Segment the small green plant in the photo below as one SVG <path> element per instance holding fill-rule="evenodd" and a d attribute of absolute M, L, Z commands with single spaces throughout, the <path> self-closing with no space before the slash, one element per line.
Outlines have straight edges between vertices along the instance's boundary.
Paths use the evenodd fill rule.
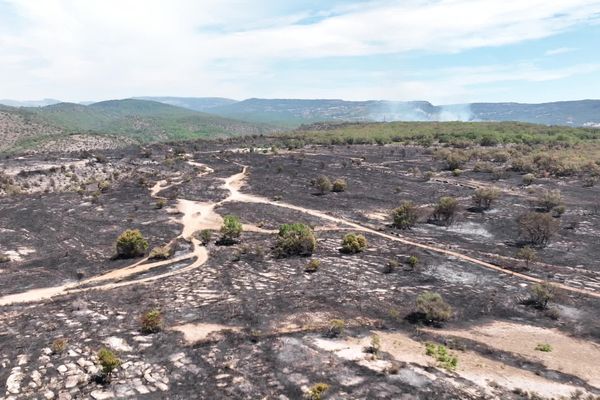
<path fill-rule="evenodd" d="M 554 297 L 554 288 L 550 283 L 546 282 L 533 284 L 530 291 L 529 303 L 535 307 L 543 310 L 547 309 L 549 303 Z"/>
<path fill-rule="evenodd" d="M 212 231 L 208 229 L 204 229 L 200 231 L 199 236 L 200 239 L 203 245 L 205 245 L 209 244 L 212 238 Z"/>
<path fill-rule="evenodd" d="M 59 354 L 65 351 L 67 347 L 68 341 L 64 338 L 58 338 L 53 341 L 51 345 L 51 349 L 53 354 Z"/>
<path fill-rule="evenodd" d="M 157 333 L 162 329 L 163 323 L 163 318 L 162 313 L 159 309 L 155 308 L 155 309 L 150 310 L 143 313 L 140 318 L 141 331 L 145 334 Z"/>
<path fill-rule="evenodd" d="M 220 243 L 228 245 L 235 243 L 236 239 L 240 237 L 242 232 L 242 225 L 239 217 L 232 215 L 227 215 L 223 218 L 224 222 L 220 230 L 221 236 Z"/>
<path fill-rule="evenodd" d="M 127 230 L 121 234 L 118 238 L 116 242 L 116 248 L 117 256 L 121 258 L 133 258 L 143 256 L 148 247 L 148 242 L 144 238 L 140 231 L 136 229 L 131 230 Z"/>
<path fill-rule="evenodd" d="M 320 194 L 322 195 L 332 190 L 332 184 L 330 180 L 327 176 L 321 175 L 315 180 L 315 185 Z"/>
<path fill-rule="evenodd" d="M 98 360 L 102 369 L 102 372 L 105 377 L 109 378 L 113 371 L 121 365 L 121 360 L 110 350 L 106 348 L 102 348 L 98 351 L 97 356 Z"/>
<path fill-rule="evenodd" d="M 418 257 L 414 255 L 412 255 L 408 258 L 407 262 L 411 269 L 414 270 L 418 267 L 419 261 Z"/>
<path fill-rule="evenodd" d="M 426 291 L 418 295 L 416 302 L 416 308 L 417 312 L 422 314 L 424 320 L 429 323 L 438 323 L 448 321 L 453 315 L 453 311 L 451 306 L 445 302 L 440 294 L 435 292 Z"/>
<path fill-rule="evenodd" d="M 164 208 L 167 203 L 165 199 L 157 199 L 155 204 L 155 208 L 157 209 L 161 209 Z"/>
<path fill-rule="evenodd" d="M 463 171 L 462 170 L 457 168 L 457 169 L 452 170 L 452 175 L 455 177 L 459 177 L 462 173 Z"/>
<path fill-rule="evenodd" d="M 0 253 L 0 264 L 10 262 L 11 260 L 9 256 Z"/>
<path fill-rule="evenodd" d="M 418 219 L 418 214 L 417 207 L 410 201 L 403 201 L 397 208 L 392 211 L 393 226 L 399 229 L 409 229 L 415 225 Z"/>
<path fill-rule="evenodd" d="M 452 371 L 456 369 L 458 364 L 458 358 L 454 355 L 448 352 L 447 348 L 441 344 L 437 345 L 433 343 L 426 343 L 426 355 L 433 357 L 437 361 L 439 366 L 445 369 Z"/>
<path fill-rule="evenodd" d="M 277 239 L 276 251 L 280 257 L 284 257 L 297 255 L 302 256 L 311 256 L 316 247 L 316 239 L 312 230 L 309 226 L 301 223 L 295 223 L 293 224 L 285 224 L 280 227 Z"/>
<path fill-rule="evenodd" d="M 320 261 L 317 259 L 311 259 L 308 263 L 305 268 L 305 272 L 307 272 L 312 273 L 317 271 L 320 265 Z"/>
<path fill-rule="evenodd" d="M 353 254 L 357 253 L 362 252 L 367 248 L 368 244 L 366 239 L 362 234 L 349 233 L 344 236 L 342 240 L 342 246 L 341 251 L 344 253 Z"/>
<path fill-rule="evenodd" d="M 550 344 L 544 343 L 539 343 L 535 348 L 535 350 L 543 352 L 551 352 L 552 350 L 552 348 Z"/>
<path fill-rule="evenodd" d="M 517 252 L 516 256 L 520 259 L 524 261 L 525 261 L 526 266 L 529 267 L 530 263 L 534 262 L 537 258 L 537 253 L 532 247 L 528 246 L 524 246 Z"/>
<path fill-rule="evenodd" d="M 309 400 L 320 400 L 322 399 L 322 395 L 330 388 L 330 385 L 323 383 L 318 383 L 314 385 L 307 391 L 306 398 Z"/>
<path fill-rule="evenodd" d="M 338 337 L 342 335 L 345 329 L 345 321 L 343 320 L 338 319 L 334 319 L 330 321 L 328 329 L 327 328 L 326 336 L 332 338 Z"/>
<path fill-rule="evenodd" d="M 558 190 L 554 190 L 548 191 L 549 190 L 542 192 L 536 203 L 538 208 L 546 212 L 552 211 L 553 209 L 562 205 L 562 201 L 561 192 Z"/>
<path fill-rule="evenodd" d="M 381 339 L 379 335 L 375 334 L 373 334 L 370 339 L 370 345 L 364 350 L 368 353 L 372 354 L 376 356 L 379 355 L 381 348 Z"/>
<path fill-rule="evenodd" d="M 332 191 L 335 192 L 343 192 L 346 190 L 347 186 L 347 184 L 345 180 L 343 179 L 337 179 L 333 182 L 332 187 Z"/>
<path fill-rule="evenodd" d="M 397 260 L 395 259 L 389 259 L 384 268 L 383 272 L 387 274 L 392 273 L 398 268 L 399 264 Z"/>

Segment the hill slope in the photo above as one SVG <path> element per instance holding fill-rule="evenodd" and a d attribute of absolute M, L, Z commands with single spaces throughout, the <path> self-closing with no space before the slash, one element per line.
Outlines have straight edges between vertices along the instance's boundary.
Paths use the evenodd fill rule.
<path fill-rule="evenodd" d="M 232 99 L 216 97 L 202 97 L 198 98 L 190 97 L 137 97 L 133 99 L 149 100 L 184 108 L 190 109 L 195 111 L 208 112 L 215 107 L 230 105 L 236 103 L 237 101 Z"/>
<path fill-rule="evenodd" d="M 3 107 L 0 129 L 8 139 L 0 148 L 5 150 L 12 147 L 26 148 L 43 138 L 50 140 L 56 135 L 79 134 L 110 135 L 142 143 L 172 140 L 252 134 L 271 132 L 273 128 L 263 125 L 247 123 L 151 101 L 128 99 L 106 101 L 92 104 L 87 106 L 73 103 L 60 103 L 44 107 L 24 108 Z M 25 146 L 19 146 L 24 142 Z"/>

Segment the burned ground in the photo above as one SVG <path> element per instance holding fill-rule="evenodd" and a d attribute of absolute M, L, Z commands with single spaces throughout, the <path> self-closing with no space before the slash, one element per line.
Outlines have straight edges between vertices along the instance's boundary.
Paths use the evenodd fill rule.
<path fill-rule="evenodd" d="M 490 173 L 472 172 L 472 164 L 456 177 L 428 149 L 412 146 L 315 146 L 289 151 L 242 151 L 234 142 L 229 146 L 199 143 L 184 148 L 156 145 L 143 157 L 138 149 L 121 150 L 100 164 L 91 155 L 71 155 L 68 162 L 83 161 L 72 171 L 98 176 L 97 182 L 110 175 L 110 187 L 74 188 L 58 184 L 46 192 L 33 190 L 0 198 L 1 247 L 12 260 L 0 265 L 0 381 L 6 384 L 5 398 L 278 398 L 301 399 L 319 381 L 330 385 L 323 399 L 431 399 L 567 397 L 578 390 L 599 397 L 600 383 L 593 375 L 594 363 L 600 359 L 598 236 L 598 187 L 583 187 L 580 179 L 546 177 L 525 188 L 520 173 L 508 172 L 498 181 Z M 567 211 L 560 218 L 560 231 L 528 266 L 514 255 L 519 250 L 516 215 L 531 208 L 539 190 L 560 188 Z M 126 229 L 140 229 L 151 247 L 175 241 L 176 251 L 167 262 L 113 259 L 115 238 Z M 273 250 L 280 224 L 302 221 L 314 228 L 318 246 L 312 257 L 279 258 Z M 424 291 L 438 292 L 454 309 L 454 317 L 441 328 L 414 322 L 415 298 Z M 450 227 L 426 223 L 428 215 L 441 195 L 458 198 L 462 209 Z M 103 345 L 113 349 L 124 362 L 107 385 L 90 381 L 98 371 L 96 353 Z M 419 223 L 409 231 L 398 231 L 391 226 L 390 212 L 404 200 L 412 200 L 422 213 Z M 227 247 L 216 243 L 220 233 L 211 206 L 218 215 L 238 215 L 246 228 L 237 242 Z M 550 313 L 523 304 L 537 278 L 557 285 Z M 504 193 L 489 212 L 472 212 L 471 195 L 481 185 L 501 188 Z M 456 370 L 448 371 L 425 353 L 425 342 L 443 343 L 459 359 Z M 140 333 L 140 314 L 158 307 L 165 318 L 163 331 L 149 335 Z M 353 255 L 340 253 L 342 236 L 350 232 L 363 233 L 368 241 L 367 251 Z M 311 182 L 320 175 L 347 180 L 345 192 L 319 194 Z M 211 228 L 214 238 L 205 246 L 180 234 L 183 221 L 192 232 Z M 499 329 L 498 323 L 526 332 L 534 328 L 530 343 L 522 343 L 526 334 L 514 338 L 519 346 L 506 345 L 512 331 Z M 324 337 L 332 319 L 344 320 L 346 328 L 340 337 Z M 4 296 L 65 284 L 49 297 L 33 292 L 17 300 Z M 46 163 L 37 155 L 21 161 L 4 160 L 3 167 Z M 377 357 L 364 351 L 373 335 L 381 339 L 381 350 Z M 533 350 L 545 337 L 555 350 L 547 354 Z M 52 352 L 52 342 L 59 337 L 68 340 L 64 352 Z M 304 271 L 310 258 L 321 261 L 317 272 Z M 495 269 L 470 261 L 468 257 L 499 267 Z M 412 255 L 419 260 L 414 268 L 407 263 Z M 575 362 L 581 353 L 587 354 L 578 368 Z M 390 261 L 396 266 L 391 272 L 385 270 Z M 60 167 L 43 178 L 62 173 Z M 241 180 L 225 181 L 239 173 Z M 142 269 L 128 268 L 140 261 Z M 16 171 L 14 180 L 26 179 Z"/>

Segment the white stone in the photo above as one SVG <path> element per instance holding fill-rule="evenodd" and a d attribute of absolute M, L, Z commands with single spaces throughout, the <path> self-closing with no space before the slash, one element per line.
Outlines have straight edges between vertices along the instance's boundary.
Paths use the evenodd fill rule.
<path fill-rule="evenodd" d="M 155 385 L 159 390 L 163 391 L 167 391 L 169 388 L 168 386 L 161 382 L 157 382 Z"/>
<path fill-rule="evenodd" d="M 44 398 L 49 400 L 54 399 L 55 395 L 53 394 L 55 393 L 50 390 L 48 390 L 44 392 Z"/>
<path fill-rule="evenodd" d="M 129 352 L 133 350 L 124 339 L 118 337 L 112 336 L 113 337 L 108 337 L 104 342 L 106 345 L 114 350 L 121 352 Z"/>
<path fill-rule="evenodd" d="M 107 391 L 95 390 L 90 393 L 91 397 L 96 400 L 102 400 L 111 399 L 114 397 L 114 393 L 111 391 Z"/>
<path fill-rule="evenodd" d="M 20 391 L 21 382 L 23 378 L 23 374 L 20 372 L 20 368 L 14 368 L 11 375 L 8 378 L 6 382 L 6 389 L 9 393 L 14 394 L 18 394 Z"/>
<path fill-rule="evenodd" d="M 67 373 L 68 368 L 64 365 L 60 365 L 57 369 L 59 373 L 64 374 L 66 371 Z"/>
<path fill-rule="evenodd" d="M 78 385 L 79 379 L 76 375 L 70 375 L 72 376 L 68 376 L 65 383 L 65 388 L 69 389 L 74 387 Z"/>

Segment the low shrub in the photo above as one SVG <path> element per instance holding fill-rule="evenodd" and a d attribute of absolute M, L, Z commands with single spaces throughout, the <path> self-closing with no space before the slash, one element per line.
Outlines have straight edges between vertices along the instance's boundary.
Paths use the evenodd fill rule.
<path fill-rule="evenodd" d="M 11 260 L 12 259 L 8 256 L 0 253 L 0 264 L 10 262 Z"/>
<path fill-rule="evenodd" d="M 332 191 L 335 192 L 343 192 L 346 190 L 347 186 L 347 184 L 345 180 L 343 179 L 337 179 L 333 182 L 332 187 Z"/>
<path fill-rule="evenodd" d="M 537 207 L 545 212 L 550 212 L 555 208 L 561 206 L 562 200 L 561 194 L 559 190 L 553 190 L 549 191 L 547 190 L 542 193 L 539 197 L 536 202 Z"/>
<path fill-rule="evenodd" d="M 392 211 L 393 226 L 399 229 L 409 229 L 415 225 L 418 220 L 418 210 L 416 206 L 410 201 L 403 201 L 397 208 Z"/>
<path fill-rule="evenodd" d="M 333 338 L 341 336 L 344 332 L 345 328 L 345 321 L 343 320 L 338 319 L 334 319 L 330 321 L 328 328 L 326 332 L 326 336 L 330 338 Z"/>
<path fill-rule="evenodd" d="M 414 255 L 411 255 L 407 260 L 407 262 L 411 269 L 414 270 L 418 267 L 419 261 L 418 257 Z"/>
<path fill-rule="evenodd" d="M 164 246 L 158 246 L 153 248 L 150 253 L 149 255 L 149 259 L 161 260 L 165 260 L 171 257 L 173 252 L 173 250 L 171 246 L 167 245 L 162 245 Z"/>
<path fill-rule="evenodd" d="M 552 285 L 546 281 L 542 283 L 537 283 L 531 286 L 530 292 L 530 296 L 528 300 L 528 303 L 539 309 L 544 310 L 548 308 L 548 304 L 554 297 L 554 289 Z"/>
<path fill-rule="evenodd" d="M 433 343 L 426 343 L 426 355 L 433 357 L 437 361 L 439 366 L 448 370 L 455 370 L 458 364 L 458 358 L 454 355 L 448 352 L 447 348 L 442 345 L 436 345 Z"/>
<path fill-rule="evenodd" d="M 399 265 L 398 261 L 394 259 L 390 259 L 386 264 L 383 270 L 384 273 L 389 274 L 387 273 L 392 273 L 397 269 Z"/>
<path fill-rule="evenodd" d="M 318 176 L 315 182 L 315 186 L 321 195 L 322 195 L 332 190 L 332 184 L 330 180 L 327 176 L 321 175 L 319 176 Z"/>
<path fill-rule="evenodd" d="M 435 292 L 426 291 L 418 295 L 416 302 L 416 311 L 422 314 L 425 321 L 429 323 L 434 323 L 434 324 L 447 321 L 452 317 L 453 313 L 452 307 L 444 301 L 441 295 Z"/>
<path fill-rule="evenodd" d="M 209 244 L 212 238 L 212 231 L 208 229 L 204 229 L 200 231 L 199 236 L 200 241 L 201 239 L 202 244 L 206 246 L 208 244 Z"/>
<path fill-rule="evenodd" d="M 528 186 L 534 183 L 535 181 L 535 177 L 533 174 L 529 173 L 522 176 L 522 182 L 524 186 Z"/>
<path fill-rule="evenodd" d="M 536 351 L 546 352 L 550 352 L 552 351 L 552 347 L 550 344 L 546 343 L 539 343 L 541 344 L 537 344 L 535 348 Z"/>
<path fill-rule="evenodd" d="M 109 377 L 115 369 L 119 367 L 122 363 L 120 359 L 110 350 L 106 348 L 102 348 L 98 351 L 97 356 L 98 360 L 102 369 L 103 376 Z"/>
<path fill-rule="evenodd" d="M 375 334 L 373 336 L 372 334 L 370 341 L 370 345 L 365 348 L 365 351 L 376 356 L 379 355 L 381 348 L 381 340 L 379 335 Z"/>
<path fill-rule="evenodd" d="M 322 399 L 322 395 L 330 388 L 330 385 L 323 383 L 318 383 L 312 386 L 311 386 L 306 395 L 307 400 L 320 400 Z"/>
<path fill-rule="evenodd" d="M 163 319 L 162 312 L 158 309 L 154 309 L 150 310 L 143 313 L 140 318 L 141 331 L 145 334 L 150 334 L 159 332 L 162 328 L 163 324 Z"/>
<path fill-rule="evenodd" d="M 155 203 L 155 207 L 156 209 L 160 209 L 164 208 L 167 203 L 165 199 L 157 199 Z"/>
<path fill-rule="evenodd" d="M 516 256 L 520 259 L 524 261 L 525 261 L 527 267 L 529 267 L 529 264 L 533 262 L 537 259 L 537 253 L 532 247 L 528 246 L 524 246 L 517 252 Z"/>
<path fill-rule="evenodd" d="M 558 231 L 559 225 L 556 219 L 546 213 L 529 212 L 518 217 L 517 221 L 519 229 L 519 234 L 521 238 L 532 245 L 542 247 L 547 245 L 553 235 Z"/>
<path fill-rule="evenodd" d="M 439 199 L 434 209 L 432 216 L 433 221 L 447 225 L 451 225 L 454 220 L 459 208 L 458 202 L 454 197 L 444 196 Z"/>
<path fill-rule="evenodd" d="M 53 354 L 59 354 L 65 351 L 67 347 L 68 343 L 68 341 L 64 338 L 57 338 L 52 342 L 51 346 L 51 350 Z"/>
<path fill-rule="evenodd" d="M 231 215 L 226 215 L 223 219 L 223 224 L 220 229 L 221 237 L 218 244 L 230 245 L 235 243 L 237 239 L 241 236 L 242 230 L 242 224 L 238 216 Z"/>
<path fill-rule="evenodd" d="M 301 223 L 295 223 L 293 224 L 285 224 L 281 226 L 277 238 L 276 251 L 280 257 L 295 256 L 293 255 L 304 256 L 311 256 L 316 247 L 316 239 L 312 230 L 309 226 Z"/>
<path fill-rule="evenodd" d="M 317 259 L 311 259 L 307 264 L 305 267 L 305 272 L 307 272 L 312 273 L 317 271 L 320 265 L 320 261 Z"/>
<path fill-rule="evenodd" d="M 492 206 L 493 202 L 499 198 L 501 193 L 499 189 L 491 187 L 489 188 L 480 188 L 476 189 L 472 197 L 472 200 L 476 208 L 482 210 L 489 210 Z"/>
<path fill-rule="evenodd" d="M 131 230 L 127 230 L 121 234 L 118 238 L 116 242 L 116 248 L 117 256 L 121 258 L 133 258 L 143 256 L 148 247 L 148 242 L 144 238 L 140 231 L 136 229 Z"/>
<path fill-rule="evenodd" d="M 342 240 L 342 246 L 341 250 L 343 253 L 352 254 L 362 252 L 366 249 L 368 244 L 366 239 L 362 234 L 349 233 L 344 236 Z"/>

